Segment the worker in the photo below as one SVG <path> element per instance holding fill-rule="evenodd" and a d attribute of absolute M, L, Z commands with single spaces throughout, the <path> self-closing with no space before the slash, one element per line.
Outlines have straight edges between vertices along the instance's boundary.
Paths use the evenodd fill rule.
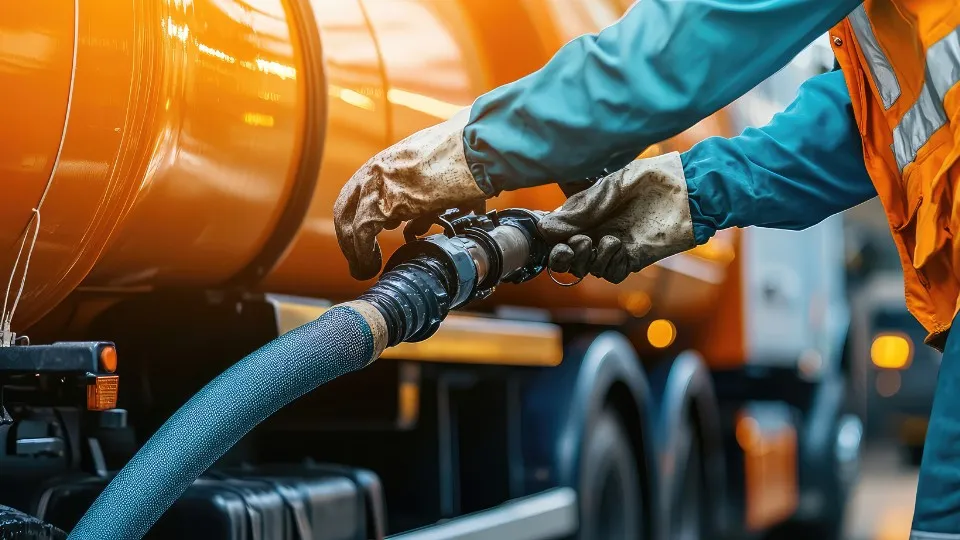
<path fill-rule="evenodd" d="M 348 181 L 335 204 L 335 223 L 340 244 L 356 279 L 375 277 L 382 263 L 375 236 L 382 230 L 431 211 L 476 204 L 503 191 L 554 182 L 564 184 L 599 175 L 602 179 L 541 220 L 541 232 L 554 243 L 549 262 L 551 270 L 593 275 L 615 282 L 663 258 L 705 242 L 720 228 L 751 226 L 799 229 L 879 195 L 903 262 L 907 306 L 929 332 L 928 344 L 945 349 L 921 467 L 911 540 L 960 539 L 960 333 L 948 334 L 960 299 L 960 249 L 951 232 L 960 228 L 960 205 L 954 206 L 955 183 L 960 175 L 960 5 L 954 0 L 741 0 L 641 0 L 611 27 L 569 42 L 539 71 L 485 94 L 453 118 L 408 137 L 372 158 Z M 731 138 L 708 138 L 685 152 L 636 160 L 645 147 L 673 136 L 725 106 L 780 69 L 815 38 L 828 31 L 839 69 L 812 78 L 802 85 L 794 102 L 767 125 Z"/>

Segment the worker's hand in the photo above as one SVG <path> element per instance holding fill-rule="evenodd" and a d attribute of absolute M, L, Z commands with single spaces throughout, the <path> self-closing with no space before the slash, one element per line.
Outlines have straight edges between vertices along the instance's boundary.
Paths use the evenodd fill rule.
<path fill-rule="evenodd" d="M 398 227 L 401 223 L 431 212 L 477 205 L 488 197 L 478 186 L 465 160 L 462 140 L 463 130 L 469 119 L 469 107 L 447 121 L 416 133 L 381 152 L 368 161 L 344 186 L 334 206 L 334 221 L 339 244 L 348 261 L 352 276 L 357 279 L 370 279 L 380 271 L 382 263 L 381 252 L 376 237 L 384 228 L 391 229 Z"/>
<path fill-rule="evenodd" d="M 550 253 L 548 265 L 553 272 L 570 272 L 581 278 L 588 273 L 615 283 L 622 282 L 631 272 L 637 272 L 659 260 L 694 247 L 695 241 L 686 185 L 679 154 L 673 153 L 635 161 L 618 171 L 605 177 L 591 187 L 570 197 L 561 208 L 545 216 L 539 223 L 541 232 L 548 241 L 557 243 Z"/>

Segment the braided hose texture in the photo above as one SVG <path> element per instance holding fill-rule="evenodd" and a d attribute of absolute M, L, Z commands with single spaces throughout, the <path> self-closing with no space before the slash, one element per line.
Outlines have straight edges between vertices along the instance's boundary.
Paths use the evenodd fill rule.
<path fill-rule="evenodd" d="M 281 336 L 239 361 L 208 384 L 167 420 L 103 491 L 70 534 L 68 539 L 125 540 L 140 539 L 184 491 L 218 459 L 256 425 L 284 406 L 332 379 L 367 366 L 382 352 L 386 340 L 384 319 L 374 308 L 365 302 L 356 301 L 333 307 L 317 319 Z"/>

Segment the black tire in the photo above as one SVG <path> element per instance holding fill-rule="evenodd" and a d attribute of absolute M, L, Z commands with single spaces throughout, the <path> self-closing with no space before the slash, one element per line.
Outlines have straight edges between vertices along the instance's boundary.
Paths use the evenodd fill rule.
<path fill-rule="evenodd" d="M 672 540 L 700 540 L 708 537 L 707 530 L 709 502 L 706 498 L 706 489 L 703 464 L 703 449 L 699 434 L 695 428 L 692 431 L 691 442 L 682 473 L 681 488 L 674 505 L 676 511 L 672 517 L 673 521 L 671 525 Z"/>
<path fill-rule="evenodd" d="M 614 410 L 607 408 L 588 429 L 581 462 L 579 494 L 580 516 L 580 531 L 577 540 L 638 540 L 644 537 L 643 494 L 634 449 L 618 415 Z"/>
<path fill-rule="evenodd" d="M 815 523 L 798 523 L 792 522 L 782 526 L 766 537 L 769 540 L 842 540 L 843 523 L 831 519 Z"/>
<path fill-rule="evenodd" d="M 67 535 L 59 529 L 36 518 L 12 508 L 0 505 L 0 538 L 7 540 L 65 540 Z"/>

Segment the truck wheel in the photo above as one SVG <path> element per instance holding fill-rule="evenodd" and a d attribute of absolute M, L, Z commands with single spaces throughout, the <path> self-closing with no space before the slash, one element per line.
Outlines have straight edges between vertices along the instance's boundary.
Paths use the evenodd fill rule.
<path fill-rule="evenodd" d="M 0 538 L 7 540 L 66 540 L 66 534 L 61 530 L 34 517 L 30 516 L 12 508 L 0 505 Z"/>
<path fill-rule="evenodd" d="M 580 527 L 579 540 L 639 540 L 643 532 L 643 497 L 635 454 L 630 440 L 616 411 L 608 407 L 589 428 L 581 462 L 579 495 L 580 513 Z"/>
<path fill-rule="evenodd" d="M 674 522 L 671 529 L 675 540 L 698 540 L 708 537 L 704 527 L 707 521 L 705 515 L 709 505 L 705 499 L 706 489 L 704 484 L 702 444 L 698 433 L 694 430 L 687 458 L 684 465 L 682 485 L 676 505 L 677 510 L 674 515 Z"/>

